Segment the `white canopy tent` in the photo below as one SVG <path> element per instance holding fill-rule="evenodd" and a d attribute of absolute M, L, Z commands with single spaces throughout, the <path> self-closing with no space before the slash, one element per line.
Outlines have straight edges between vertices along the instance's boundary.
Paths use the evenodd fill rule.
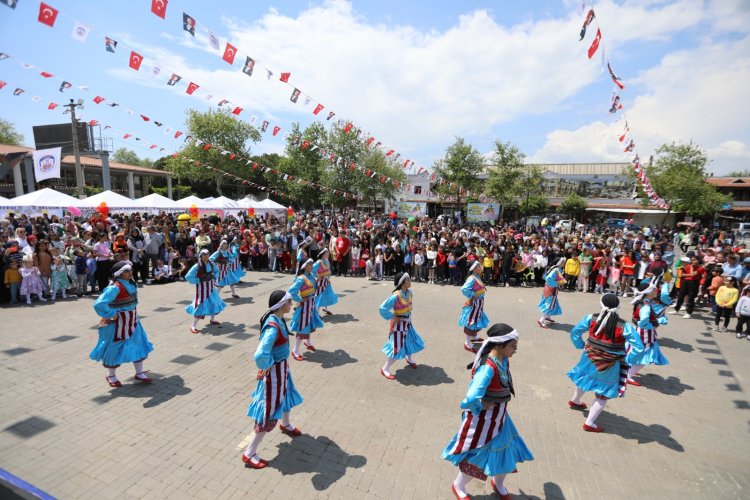
<path fill-rule="evenodd" d="M 22 195 L 9 200 L 9 205 L 13 207 L 23 208 L 24 207 L 49 208 L 66 208 L 72 206 L 79 206 L 82 200 L 79 200 L 73 197 L 49 188 L 45 188 L 40 190 Z"/>
<path fill-rule="evenodd" d="M 247 209 L 248 208 L 252 208 L 256 209 L 261 208 L 261 207 L 259 203 L 261 202 L 246 197 L 236 201 L 237 205 L 241 208 Z"/>
<path fill-rule="evenodd" d="M 163 196 L 157 193 L 153 193 L 135 200 L 135 202 L 146 208 L 170 210 L 179 210 L 182 208 L 177 205 L 177 202 L 169 198 Z"/>
<path fill-rule="evenodd" d="M 270 214 L 276 217 L 284 217 L 286 213 L 287 207 L 275 202 L 269 198 L 259 201 L 256 208 L 256 214 L 261 215 Z"/>
<path fill-rule="evenodd" d="M 200 198 L 193 195 L 189 196 L 176 201 L 175 203 L 177 207 L 182 208 L 188 209 L 194 205 L 198 208 L 212 208 L 209 204 Z"/>
<path fill-rule="evenodd" d="M 208 202 L 212 207 L 223 209 L 234 209 L 241 208 L 237 202 L 221 195 L 220 197 L 214 198 Z"/>
<path fill-rule="evenodd" d="M 105 203 L 108 208 L 115 211 L 129 210 L 130 211 L 136 211 L 143 208 L 143 205 L 131 199 L 117 193 L 110 191 L 103 191 L 78 202 L 76 206 L 83 208 L 95 208 L 101 205 L 101 203 Z"/>

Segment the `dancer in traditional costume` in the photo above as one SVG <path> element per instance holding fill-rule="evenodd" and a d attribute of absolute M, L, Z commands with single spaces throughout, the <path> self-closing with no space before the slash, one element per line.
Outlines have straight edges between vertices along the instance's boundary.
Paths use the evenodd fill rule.
<path fill-rule="evenodd" d="M 230 272 L 230 264 L 232 260 L 232 255 L 230 251 L 226 240 L 221 240 L 219 249 L 210 256 L 210 260 L 218 265 L 219 275 L 215 282 L 216 287 L 220 289 L 226 286 L 230 286 L 232 298 L 239 298 L 235 290 L 235 278 Z"/>
<path fill-rule="evenodd" d="M 568 282 L 563 278 L 562 270 L 566 261 L 565 257 L 561 257 L 555 266 L 546 273 L 544 277 L 545 283 L 542 294 L 542 298 L 538 304 L 538 308 L 543 314 L 537 322 L 540 327 L 545 328 L 549 328 L 549 323 L 555 323 L 551 316 L 563 314 L 559 303 L 558 296 L 559 286 Z"/>
<path fill-rule="evenodd" d="M 390 297 L 381 304 L 379 308 L 380 315 L 386 320 L 390 320 L 389 335 L 388 341 L 382 346 L 382 351 L 387 357 L 386 363 L 381 369 L 381 376 L 393 381 L 396 377 L 389 371 L 394 361 L 405 358 L 409 366 L 416 369 L 417 364 L 412 355 L 424 349 L 424 342 L 412 325 L 411 318 L 413 294 L 410 289 L 411 281 L 408 273 L 398 272 L 394 279 L 394 290 Z"/>
<path fill-rule="evenodd" d="M 318 255 L 318 259 L 313 266 L 312 273 L 316 278 L 316 308 L 321 308 L 328 315 L 333 314 L 326 307 L 334 305 L 338 302 L 338 298 L 334 291 L 330 282 L 331 271 L 330 262 L 328 258 L 329 252 L 328 248 L 323 248 Z"/>
<path fill-rule="evenodd" d="M 617 313 L 620 301 L 615 293 L 607 293 L 600 299 L 601 313 L 586 315 L 570 332 L 570 338 L 575 347 L 584 350 L 578 364 L 566 374 L 576 386 L 572 399 L 567 403 L 571 409 L 584 410 L 588 406 L 580 400 L 585 392 L 594 392 L 595 398 L 586 421 L 583 425 L 583 430 L 589 432 L 604 432 L 604 428 L 597 426 L 595 422 L 605 407 L 608 400 L 624 396 L 627 385 L 627 375 L 629 366 L 625 363 L 626 346 L 634 353 L 641 352 L 643 348 L 641 340 L 633 325 L 621 319 Z M 588 338 L 585 343 L 582 336 L 588 332 Z"/>
<path fill-rule="evenodd" d="M 132 279 L 132 264 L 128 261 L 122 261 L 115 264 L 112 269 L 112 280 L 97 299 L 93 306 L 97 314 L 102 318 L 99 323 L 99 338 L 97 344 L 90 354 L 90 358 L 95 361 L 101 361 L 104 367 L 108 369 L 107 382 L 111 387 L 118 387 L 122 385 L 116 375 L 116 370 L 122 363 L 133 362 L 135 370 L 135 380 L 150 384 L 152 380 L 144 369 L 144 361 L 153 349 L 137 315 L 137 284 Z"/>
<path fill-rule="evenodd" d="M 218 279 L 219 273 L 219 269 L 217 265 L 209 260 L 209 252 L 206 248 L 199 252 L 199 260 L 188 272 L 185 277 L 186 281 L 195 286 L 195 295 L 192 303 L 185 308 L 186 312 L 194 317 L 193 321 L 190 328 L 191 333 L 195 334 L 199 333 L 197 326 L 199 320 L 204 319 L 206 315 L 210 316 L 209 324 L 218 325 L 221 323 L 215 320 L 215 315 L 224 310 L 226 303 L 221 299 L 217 290 L 215 289 L 214 280 Z"/>
<path fill-rule="evenodd" d="M 533 456 L 518 433 L 508 413 L 508 405 L 514 390 L 512 378 L 509 368 L 509 358 L 516 353 L 519 334 L 509 325 L 501 323 L 492 325 L 487 333 L 487 337 L 476 354 L 475 360 L 466 367 L 472 370 L 472 377 L 466 397 L 460 405 L 463 410 L 461 427 L 442 453 L 442 457 L 460 468 L 458 475 L 452 484 L 453 494 L 459 499 L 470 498 L 466 490 L 467 485 L 474 477 L 483 481 L 490 475 L 492 489 L 503 499 L 511 499 L 503 483 L 508 473 L 516 472 L 518 463 L 534 460 Z"/>
<path fill-rule="evenodd" d="M 311 335 L 316 329 L 324 326 L 323 322 L 319 315 L 315 302 L 316 292 L 316 280 L 312 274 L 313 260 L 308 258 L 299 268 L 297 276 L 289 291 L 293 299 L 300 304 L 295 309 L 291 324 L 291 329 L 295 334 L 296 340 L 292 355 L 296 361 L 305 360 L 298 350 L 303 341 L 306 348 L 314 353 L 315 349 L 311 342 Z"/>
<path fill-rule="evenodd" d="M 666 365 L 670 363 L 661 352 L 658 342 L 657 331 L 658 325 L 667 324 L 667 319 L 663 314 L 665 307 L 661 304 L 656 304 L 656 297 L 659 292 L 658 283 L 658 277 L 654 277 L 650 282 L 642 282 L 634 289 L 633 310 L 633 322 L 643 345 L 643 351 L 630 349 L 626 356 L 626 362 L 630 366 L 627 377 L 627 383 L 636 386 L 642 385 L 634 378 L 645 365 Z"/>
<path fill-rule="evenodd" d="M 473 346 L 472 342 L 480 342 L 483 340 L 478 337 L 478 332 L 489 325 L 489 320 L 484 311 L 484 305 L 486 288 L 481 279 L 482 267 L 478 259 L 471 266 L 469 270 L 469 275 L 461 290 L 462 294 L 468 299 L 464 304 L 458 325 L 464 327 L 465 340 L 464 349 L 476 354 L 476 350 Z"/>
<path fill-rule="evenodd" d="M 257 385 L 252 395 L 252 401 L 246 414 L 255 421 L 253 437 L 242 455 L 242 460 L 248 468 L 259 469 L 265 468 L 268 463 L 257 454 L 257 449 L 266 434 L 275 428 L 281 418 L 280 431 L 294 438 L 302 434 L 300 429 L 291 424 L 290 419 L 291 409 L 302 403 L 303 399 L 294 386 L 288 363 L 289 352 L 289 333 L 284 316 L 290 311 L 292 296 L 288 293 L 277 290 L 272 292 L 269 298 L 269 309 L 260 320 L 261 327 L 260 342 L 254 356 L 258 371 L 256 376 Z"/>
<path fill-rule="evenodd" d="M 240 262 L 239 241 L 237 237 L 234 237 L 229 245 L 229 249 L 231 258 L 228 265 L 228 275 L 231 275 L 231 283 L 235 285 L 240 282 L 242 278 L 246 275 L 246 273 Z"/>

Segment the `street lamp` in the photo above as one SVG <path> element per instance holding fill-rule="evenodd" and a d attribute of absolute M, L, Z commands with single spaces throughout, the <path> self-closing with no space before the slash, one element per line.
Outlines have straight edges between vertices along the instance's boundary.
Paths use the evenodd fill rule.
<path fill-rule="evenodd" d="M 75 168 L 77 191 L 78 198 L 83 200 L 86 196 L 84 186 L 85 182 L 83 169 L 80 162 L 80 155 L 77 130 L 77 122 L 75 114 L 75 108 L 83 109 L 83 99 L 79 99 L 75 103 L 73 99 L 70 99 L 70 103 L 64 106 L 69 108 L 71 116 L 73 148 L 73 150 L 75 161 Z"/>

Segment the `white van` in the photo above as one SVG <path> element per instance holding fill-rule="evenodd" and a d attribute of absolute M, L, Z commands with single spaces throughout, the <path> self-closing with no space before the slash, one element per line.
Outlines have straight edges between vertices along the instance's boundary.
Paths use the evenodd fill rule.
<path fill-rule="evenodd" d="M 736 237 L 743 238 L 750 238 L 750 222 L 743 222 L 741 223 L 736 223 L 732 225 L 732 230 Z"/>

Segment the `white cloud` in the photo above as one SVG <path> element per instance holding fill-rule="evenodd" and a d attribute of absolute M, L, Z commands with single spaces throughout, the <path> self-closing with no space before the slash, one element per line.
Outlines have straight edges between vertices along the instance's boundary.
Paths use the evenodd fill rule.
<path fill-rule="evenodd" d="M 646 89 L 631 102 L 625 101 L 627 117 L 641 156 L 645 157 L 661 144 L 674 141 L 683 142 L 692 141 L 707 149 L 711 162 L 709 169 L 717 174 L 746 166 L 737 164 L 738 160 L 747 159 L 747 146 L 750 142 L 750 132 L 747 128 L 747 97 L 746 82 L 750 81 L 750 35 L 739 40 L 722 42 L 707 41 L 695 49 L 674 52 L 664 57 L 658 65 L 641 73 L 632 83 Z M 597 122 L 574 130 L 556 130 L 548 134 L 546 144 L 531 157 L 536 161 L 609 161 L 618 151 L 617 136 L 623 129 Z"/>

